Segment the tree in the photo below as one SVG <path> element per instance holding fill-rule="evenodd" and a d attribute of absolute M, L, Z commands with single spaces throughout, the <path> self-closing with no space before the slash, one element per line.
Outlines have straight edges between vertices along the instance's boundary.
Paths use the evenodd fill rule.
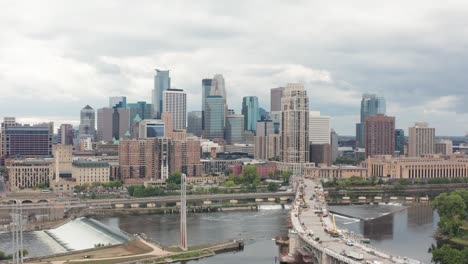
<path fill-rule="evenodd" d="M 272 183 L 269 183 L 267 188 L 269 192 L 276 192 L 278 189 L 278 185 L 276 183 L 270 182 Z"/>
<path fill-rule="evenodd" d="M 243 172 L 243 178 L 245 182 L 245 183 L 249 183 L 251 184 L 255 182 L 256 180 L 260 178 L 258 174 L 257 175 L 257 170 L 256 166 L 248 165 L 244 167 Z"/>
<path fill-rule="evenodd" d="M 167 184 L 174 183 L 177 185 L 180 185 L 181 183 L 181 174 L 180 172 L 177 172 L 170 174 L 167 180 Z"/>
<path fill-rule="evenodd" d="M 236 185 L 234 181 L 233 180 L 229 180 L 224 183 L 225 187 L 234 187 Z"/>
<path fill-rule="evenodd" d="M 284 184 L 288 184 L 289 182 L 290 177 L 292 176 L 292 172 L 290 171 L 283 171 L 281 174 L 281 179 L 282 179 Z"/>
<path fill-rule="evenodd" d="M 468 259 L 468 249 L 464 249 L 463 251 L 455 249 L 446 244 L 439 248 L 435 249 L 432 251 L 433 257 L 433 262 L 443 264 L 466 264 Z"/>

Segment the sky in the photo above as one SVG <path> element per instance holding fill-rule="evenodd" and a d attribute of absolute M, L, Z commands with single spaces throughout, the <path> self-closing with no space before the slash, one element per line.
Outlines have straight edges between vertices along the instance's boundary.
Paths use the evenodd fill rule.
<path fill-rule="evenodd" d="M 461 136 L 468 132 L 468 1 L 374 1 L 321 1 L 305 0 L 283 1 L 270 0 L 202 1 L 104 1 L 85 0 L 75 1 L 15 1 L 0 1 L 0 116 L 16 116 L 19 121 L 29 123 L 48 121 L 78 125 L 80 109 L 89 104 L 95 109 L 108 106 L 108 96 L 127 95 L 127 102 L 150 101 L 155 69 L 170 69 L 172 87 L 186 90 L 188 96 L 188 111 L 201 109 L 201 80 L 221 72 L 225 78 L 229 108 L 240 111 L 243 96 L 258 96 L 262 107 L 269 110 L 270 89 L 290 83 L 304 83 L 310 98 L 310 109 L 332 116 L 332 127 L 341 135 L 355 135 L 355 123 L 359 121 L 360 100 L 363 93 L 375 93 L 386 98 L 388 115 L 396 116 L 396 127 L 405 129 L 417 122 L 427 122 L 436 129 L 436 135 Z"/>

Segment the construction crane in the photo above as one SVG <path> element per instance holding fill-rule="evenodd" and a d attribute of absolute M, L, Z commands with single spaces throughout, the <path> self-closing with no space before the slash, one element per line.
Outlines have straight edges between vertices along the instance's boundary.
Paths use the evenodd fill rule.
<path fill-rule="evenodd" d="M 332 217 L 333 223 L 333 230 L 331 232 L 332 237 L 339 237 L 339 232 L 336 227 L 335 215 L 333 213 Z"/>

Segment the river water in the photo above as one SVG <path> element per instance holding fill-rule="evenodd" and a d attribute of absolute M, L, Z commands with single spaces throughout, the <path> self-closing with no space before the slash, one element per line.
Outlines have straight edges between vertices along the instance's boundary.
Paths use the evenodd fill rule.
<path fill-rule="evenodd" d="M 278 253 L 277 248 L 272 238 L 278 235 L 287 235 L 287 220 L 289 211 L 278 207 L 267 206 L 257 211 L 224 212 L 187 214 L 188 244 L 201 244 L 217 242 L 233 239 L 244 239 L 246 248 L 242 251 L 221 254 L 197 261 L 191 261 L 190 264 L 213 264 L 217 263 L 230 264 L 244 263 L 267 264 L 275 263 L 275 258 Z M 395 254 L 403 255 L 430 263 L 431 256 L 427 250 L 434 241 L 432 237 L 437 226 L 438 215 L 432 211 L 429 205 L 417 204 L 408 207 L 396 205 L 389 206 L 364 206 L 358 205 L 334 207 L 335 211 L 351 217 L 336 217 L 337 225 L 363 235 L 371 240 L 371 245 Z M 145 233 L 152 239 L 164 245 L 176 245 L 179 241 L 179 215 L 131 215 L 125 216 L 96 218 L 113 229 L 118 227 L 129 233 Z M 46 255 L 64 251 L 62 249 L 53 247 L 47 237 L 37 232 L 27 232 L 25 236 L 26 244 L 33 248 L 25 247 L 34 255 Z M 0 234 L 0 251 L 9 251 L 10 234 Z M 352 217 L 363 218 L 368 218 L 369 214 L 377 218 L 373 220 L 360 220 Z M 379 215 L 374 215 L 377 210 Z M 29 250 L 36 248 L 41 250 Z"/>

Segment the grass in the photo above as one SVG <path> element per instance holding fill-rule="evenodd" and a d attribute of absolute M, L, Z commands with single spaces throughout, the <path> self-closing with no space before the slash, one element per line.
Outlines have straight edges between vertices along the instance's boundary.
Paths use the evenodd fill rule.
<path fill-rule="evenodd" d="M 468 247 L 468 237 L 465 237 L 461 238 L 451 238 L 450 241 L 458 245 L 465 246 L 463 247 Z"/>
<path fill-rule="evenodd" d="M 74 260 L 76 261 L 71 261 L 68 263 L 77 263 L 96 264 L 114 264 L 131 261 L 143 260 L 146 259 L 151 258 L 151 256 L 141 256 L 139 257 L 132 257 L 116 259 L 102 260 L 94 260 L 84 261 L 80 261 Z"/>
<path fill-rule="evenodd" d="M 145 263 L 162 263 L 173 262 L 181 260 L 185 260 L 205 257 L 213 255 L 214 253 L 210 251 L 202 250 L 204 251 L 199 251 L 189 252 L 177 254 L 170 256 L 162 257 L 154 259 L 150 262 L 151 261 L 145 261 Z"/>
<path fill-rule="evenodd" d="M 217 245 L 219 244 L 214 243 L 212 244 L 205 244 L 190 246 L 188 247 L 188 251 L 191 251 L 200 250 L 212 247 Z M 166 249 L 166 250 L 170 252 L 178 253 L 181 252 L 185 252 L 178 246 L 173 246 Z"/>

